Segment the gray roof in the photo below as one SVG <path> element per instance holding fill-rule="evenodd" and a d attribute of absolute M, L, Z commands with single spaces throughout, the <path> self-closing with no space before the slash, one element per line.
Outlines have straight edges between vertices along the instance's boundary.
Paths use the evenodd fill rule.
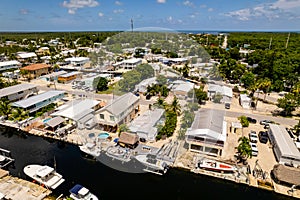
<path fill-rule="evenodd" d="M 129 128 L 131 132 L 139 133 L 143 133 L 147 135 L 148 138 L 150 138 L 154 139 L 157 133 L 157 128 L 155 127 L 158 121 L 160 120 L 164 113 L 165 112 L 164 109 L 157 109 L 153 110 L 150 110 L 146 111 L 141 115 L 139 116 L 130 123 Z"/>
<path fill-rule="evenodd" d="M 11 105 L 18 107 L 25 108 L 27 108 L 31 106 L 44 101 L 45 100 L 49 99 L 58 95 L 66 93 L 64 92 L 66 91 L 53 90 L 52 91 L 48 91 L 41 94 L 36 95 L 20 101 L 15 102 Z"/>
<path fill-rule="evenodd" d="M 279 125 L 273 124 L 268 124 L 270 125 L 270 129 L 276 141 L 277 145 L 280 150 L 281 154 L 284 156 L 294 157 L 295 158 L 300 159 L 300 153 L 292 139 L 289 135 L 285 128 L 285 127 Z"/>
<path fill-rule="evenodd" d="M 205 109 L 201 108 L 196 114 L 193 122 L 186 135 L 205 135 L 208 137 L 224 141 L 226 141 L 226 122 L 224 121 L 225 111 L 223 110 Z"/>
<path fill-rule="evenodd" d="M 124 112 L 129 108 L 135 104 L 135 103 L 139 101 L 139 97 L 138 97 L 132 93 L 127 93 L 123 95 L 119 97 L 118 97 L 112 101 L 112 102 L 101 109 L 100 111 L 105 110 L 106 110 L 115 116 L 119 116 L 122 112 Z"/>
<path fill-rule="evenodd" d="M 80 100 L 82 101 L 75 100 L 69 103 L 68 106 L 64 106 L 64 108 L 56 112 L 51 114 L 51 116 L 59 116 L 66 117 L 73 120 L 77 121 L 87 115 L 93 112 L 94 111 L 92 108 L 100 103 L 99 101 L 90 99 L 86 99 L 84 100 Z"/>
<path fill-rule="evenodd" d="M 209 84 L 208 87 L 208 92 L 212 92 L 219 93 L 226 96 L 231 97 L 233 96 L 233 93 L 231 88 L 223 85 L 221 86 L 222 85 L 213 84 Z"/>
<path fill-rule="evenodd" d="M 23 91 L 37 87 L 36 85 L 32 84 L 22 83 L 24 84 L 20 84 L 4 88 L 0 90 L 0 98 L 10 95 L 17 93 L 21 91 Z"/>
<path fill-rule="evenodd" d="M 65 119 L 59 116 L 57 117 L 55 117 L 46 122 L 46 125 L 52 127 L 54 127 L 60 124 L 65 121 Z"/>

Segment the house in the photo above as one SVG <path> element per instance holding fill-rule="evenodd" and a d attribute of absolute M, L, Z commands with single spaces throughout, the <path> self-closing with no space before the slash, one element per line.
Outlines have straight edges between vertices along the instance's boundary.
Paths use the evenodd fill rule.
<path fill-rule="evenodd" d="M 36 49 L 36 54 L 39 55 L 50 55 L 50 52 L 49 47 L 40 47 L 37 51 Z"/>
<path fill-rule="evenodd" d="M 268 135 L 271 143 L 273 147 L 273 151 L 277 160 L 280 164 L 285 164 L 292 165 L 295 167 L 300 166 L 300 153 L 292 139 L 288 133 L 284 126 L 282 126 L 275 124 L 269 124 Z"/>
<path fill-rule="evenodd" d="M 20 84 L 0 89 L 0 98 L 6 98 L 10 101 L 12 102 L 18 100 L 24 99 L 31 95 L 39 93 L 36 85 L 23 83 L 24 84 Z"/>
<path fill-rule="evenodd" d="M 233 95 L 233 92 L 231 88 L 223 85 L 212 84 L 208 84 L 208 97 L 212 100 L 216 94 L 218 94 L 222 95 L 221 103 L 230 103 L 232 99 Z"/>
<path fill-rule="evenodd" d="M 196 152 L 210 156 L 217 157 L 221 157 L 222 153 L 227 137 L 227 123 L 224 119 L 225 111 L 221 110 L 205 109 L 200 109 L 196 114 L 193 122 L 191 127 L 187 131 L 185 140 L 189 147 L 189 151 Z"/>
<path fill-rule="evenodd" d="M 113 132 L 117 131 L 117 129 L 121 124 L 128 123 L 133 120 L 135 116 L 139 110 L 139 97 L 131 93 L 127 93 L 123 95 L 118 97 L 99 110 L 95 113 L 97 120 L 99 124 L 102 129 L 108 131 Z"/>
<path fill-rule="evenodd" d="M 6 61 L 0 62 L 0 71 L 4 71 L 8 69 L 19 68 L 21 67 L 21 63 L 15 60 L 11 60 L 13 61 Z"/>
<path fill-rule="evenodd" d="M 165 111 L 164 109 L 157 109 L 153 110 L 148 110 L 146 111 L 141 115 L 132 121 L 128 127 L 131 133 L 136 133 L 140 138 L 144 138 L 148 141 L 156 141 L 156 136 L 158 132 L 157 126 L 160 124 L 163 124 L 163 119 Z"/>
<path fill-rule="evenodd" d="M 133 133 L 123 132 L 121 132 L 118 142 L 119 145 L 124 147 L 128 147 L 133 149 L 134 148 L 138 145 L 139 139 L 138 135 Z"/>
<path fill-rule="evenodd" d="M 79 85 L 83 85 L 91 89 L 97 89 L 93 87 L 96 87 L 96 85 L 93 85 L 95 80 L 98 78 L 106 78 L 108 80 L 112 80 L 110 79 L 114 76 L 111 74 L 90 74 L 92 75 L 81 80 L 80 81 Z"/>
<path fill-rule="evenodd" d="M 171 90 L 174 94 L 175 95 L 180 99 L 186 99 L 188 95 L 188 92 L 194 88 L 194 84 L 190 82 L 179 80 L 175 80 L 177 81 L 174 81 L 170 87 L 171 87 Z"/>
<path fill-rule="evenodd" d="M 239 102 L 240 104 L 243 108 L 248 108 L 246 109 L 250 108 L 251 104 L 252 101 L 250 97 L 249 97 L 245 94 L 240 94 Z"/>
<path fill-rule="evenodd" d="M 66 73 L 59 75 L 57 80 L 59 81 L 57 82 L 63 83 L 67 83 L 72 81 L 73 80 L 77 79 L 82 78 L 82 74 L 83 74 L 82 72 L 74 71 L 72 72 Z"/>
<path fill-rule="evenodd" d="M 37 60 L 37 55 L 33 52 L 18 52 L 16 55 L 17 59 L 20 61 L 33 60 Z"/>
<path fill-rule="evenodd" d="M 18 107 L 23 109 L 29 111 L 29 113 L 32 113 L 58 100 L 63 98 L 64 96 L 65 91 L 53 90 L 51 90 L 28 98 L 23 100 L 18 101 L 11 104 L 14 107 Z"/>
<path fill-rule="evenodd" d="M 138 84 L 135 86 L 135 90 L 133 90 L 141 93 L 145 93 L 147 91 L 147 87 L 151 85 L 153 85 L 157 83 L 156 78 L 157 77 L 151 77 L 153 78 L 149 78 L 142 81 Z"/>
<path fill-rule="evenodd" d="M 125 60 L 124 60 L 118 63 L 112 65 L 115 67 L 120 68 L 127 70 L 131 70 L 133 69 L 138 65 L 142 63 L 142 59 L 138 58 L 133 58 Z"/>
<path fill-rule="evenodd" d="M 58 78 L 60 75 L 67 74 L 67 72 L 62 70 L 60 71 L 50 73 L 52 74 L 47 74 L 40 77 L 41 80 L 47 81 L 50 82 L 48 81 L 58 80 Z"/>
<path fill-rule="evenodd" d="M 48 65 L 44 63 L 35 63 L 37 64 L 32 64 L 19 69 L 22 71 L 28 71 L 28 77 L 32 78 L 36 78 L 42 76 L 40 75 L 45 75 L 49 73 L 49 71 L 50 65 Z"/>
<path fill-rule="evenodd" d="M 81 67 L 85 66 L 88 67 L 90 66 L 86 66 L 90 61 L 91 60 L 87 57 L 72 57 L 70 58 L 66 58 L 65 61 L 66 63 L 75 67 Z"/>
<path fill-rule="evenodd" d="M 51 116 L 58 117 L 58 116 L 69 119 L 73 120 L 76 124 L 78 129 L 82 129 L 86 128 L 89 129 L 95 126 L 96 124 L 96 119 L 94 115 L 95 111 L 99 109 L 101 106 L 100 101 L 89 99 L 79 100 L 81 99 L 77 99 L 72 101 L 71 101 L 61 106 L 56 109 L 56 112 L 52 113 Z"/>

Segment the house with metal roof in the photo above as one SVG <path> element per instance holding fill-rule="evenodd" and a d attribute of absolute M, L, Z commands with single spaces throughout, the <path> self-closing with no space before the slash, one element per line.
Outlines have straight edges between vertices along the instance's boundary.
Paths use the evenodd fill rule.
<path fill-rule="evenodd" d="M 230 103 L 232 99 L 233 95 L 233 93 L 232 88 L 223 85 L 213 84 L 209 84 L 208 87 L 208 97 L 211 99 L 213 99 L 216 94 L 218 94 L 222 95 L 221 103 Z"/>
<path fill-rule="evenodd" d="M 23 83 L 21 84 L 20 84 L 0 89 L 0 98 L 6 98 L 10 101 L 12 102 L 13 101 L 24 99 L 31 95 L 39 93 L 36 85 L 32 84 Z"/>
<path fill-rule="evenodd" d="M 246 109 L 250 108 L 251 104 L 252 101 L 250 97 L 247 96 L 247 94 L 240 94 L 239 101 L 240 105 L 244 108 L 248 108 Z"/>
<path fill-rule="evenodd" d="M 26 99 L 15 102 L 11 104 L 13 107 L 17 107 L 22 108 L 25 110 L 29 111 L 29 113 L 32 113 L 58 100 L 63 98 L 64 96 L 65 91 L 53 90 L 52 91 L 48 91 L 34 96 L 32 96 Z"/>
<path fill-rule="evenodd" d="M 50 73 L 52 74 L 47 74 L 40 77 L 41 80 L 47 81 L 58 80 L 58 76 L 65 74 L 69 73 L 68 72 L 63 70 L 59 71 Z"/>
<path fill-rule="evenodd" d="M 128 123 L 133 120 L 135 116 L 139 110 L 139 97 L 131 93 L 127 93 L 114 99 L 109 103 L 105 106 L 96 112 L 96 117 L 99 124 L 101 128 L 107 131 L 113 132 L 117 131 L 117 129 L 121 124 Z"/>
<path fill-rule="evenodd" d="M 71 101 L 55 109 L 58 110 L 50 115 L 56 117 L 58 116 L 69 119 L 73 120 L 77 124 L 77 128 L 81 129 L 88 128 L 88 129 L 93 127 L 96 125 L 95 112 L 97 110 L 100 108 L 100 101 L 89 99 L 79 100 L 81 99 L 78 99 Z"/>
<path fill-rule="evenodd" d="M 279 125 L 275 124 L 269 124 L 268 135 L 273 148 L 273 151 L 277 160 L 280 164 L 286 164 L 296 166 L 294 167 L 300 166 L 300 153 L 296 146 L 296 145 L 288 133 L 284 126 Z"/>
<path fill-rule="evenodd" d="M 81 67 L 88 63 L 89 61 L 90 63 L 90 58 L 86 57 L 69 57 L 71 58 L 67 58 L 65 59 L 66 63 L 71 65 L 75 67 Z"/>
<path fill-rule="evenodd" d="M 74 71 L 72 72 L 66 73 L 59 75 L 57 80 L 59 81 L 57 82 L 66 83 L 76 79 L 82 78 L 82 74 L 83 74 L 82 72 Z"/>
<path fill-rule="evenodd" d="M 8 69 L 19 68 L 21 67 L 21 63 L 15 60 L 11 60 L 13 61 L 6 61 L 0 62 L 0 71 L 3 71 Z"/>
<path fill-rule="evenodd" d="M 141 81 L 140 83 L 135 86 L 135 91 L 142 93 L 145 93 L 147 91 L 147 87 L 149 86 L 157 83 L 156 78 L 157 77 L 152 77 Z"/>
<path fill-rule="evenodd" d="M 131 132 L 136 133 L 140 138 L 144 138 L 148 141 L 155 141 L 158 132 L 157 125 L 159 124 L 163 124 L 164 120 L 163 121 L 165 110 L 163 109 L 156 109 L 152 110 L 148 110 L 146 111 L 131 122 L 128 127 L 130 131 Z"/>
<path fill-rule="evenodd" d="M 174 94 L 175 95 L 180 99 L 184 99 L 187 98 L 188 94 L 188 92 L 194 88 L 194 84 L 190 82 L 186 81 L 178 80 L 172 82 L 172 85 L 168 86 L 172 89 L 171 90 Z"/>
<path fill-rule="evenodd" d="M 189 145 L 189 150 L 195 152 L 211 156 L 218 157 L 222 156 L 222 152 L 227 138 L 227 122 L 224 120 L 225 112 L 224 110 L 204 109 L 200 109 L 196 114 L 193 122 L 190 128 L 187 130 L 185 139 L 187 144 Z"/>

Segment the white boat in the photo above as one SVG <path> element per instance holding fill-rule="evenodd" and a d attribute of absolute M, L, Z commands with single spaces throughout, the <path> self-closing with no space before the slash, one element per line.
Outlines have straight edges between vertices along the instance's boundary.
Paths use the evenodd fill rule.
<path fill-rule="evenodd" d="M 210 170 L 221 172 L 233 172 L 237 170 L 237 168 L 236 167 L 229 164 L 225 163 L 210 159 L 203 158 L 198 161 L 196 168 L 200 168 Z"/>
<path fill-rule="evenodd" d="M 31 165 L 27 165 L 23 170 L 25 174 L 39 183 L 46 186 L 48 188 L 55 189 L 61 184 L 65 181 L 62 176 L 54 170 L 55 169 L 46 165 L 42 166 L 42 165 L 33 164 Z"/>
<path fill-rule="evenodd" d="M 112 159 L 116 159 L 121 161 L 124 162 L 129 162 L 131 159 L 131 150 L 126 148 L 124 148 L 117 146 L 111 146 L 109 147 L 108 147 L 106 151 L 106 155 L 112 158 Z"/>
<path fill-rule="evenodd" d="M 76 185 L 68 191 L 72 194 L 70 194 L 70 198 L 74 199 L 75 200 L 97 200 L 99 199 L 86 188 L 79 184 L 76 184 Z"/>
<path fill-rule="evenodd" d="M 98 157 L 100 155 L 101 151 L 99 147 L 97 147 L 95 143 L 86 143 L 86 144 L 79 146 L 80 150 L 86 154 L 93 157 L 94 158 Z"/>
<path fill-rule="evenodd" d="M 156 156 L 157 155 L 149 154 L 141 154 L 143 155 L 138 155 L 134 157 L 140 162 L 145 165 L 145 168 L 143 170 L 147 172 L 154 173 L 160 175 L 162 175 L 166 173 L 169 167 L 167 163 L 162 160 L 157 159 Z"/>

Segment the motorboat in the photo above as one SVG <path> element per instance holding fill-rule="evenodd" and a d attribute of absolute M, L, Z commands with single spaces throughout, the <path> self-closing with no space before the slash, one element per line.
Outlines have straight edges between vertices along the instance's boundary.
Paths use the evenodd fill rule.
<path fill-rule="evenodd" d="M 76 184 L 74 187 L 69 190 L 70 194 L 70 198 L 72 198 L 74 200 L 98 200 L 98 198 L 93 194 L 89 191 L 90 190 L 86 188 L 79 184 Z"/>
<path fill-rule="evenodd" d="M 25 174 L 36 181 L 40 184 L 45 186 L 48 188 L 55 189 L 66 180 L 60 174 L 56 172 L 54 168 L 50 167 L 51 166 L 43 165 L 32 164 L 30 165 L 25 166 L 23 170 Z"/>
<path fill-rule="evenodd" d="M 131 150 L 127 148 L 123 148 L 118 146 L 111 146 L 109 147 L 108 147 L 106 151 L 106 155 L 110 157 L 114 160 L 115 159 L 119 160 L 123 162 L 129 162 L 131 159 Z"/>
<path fill-rule="evenodd" d="M 86 143 L 86 144 L 79 146 L 80 150 L 87 155 L 92 157 L 95 158 L 99 156 L 101 152 L 101 149 L 95 144 L 97 143 Z"/>
<path fill-rule="evenodd" d="M 199 168 L 209 170 L 221 172 L 232 172 L 237 171 L 237 169 L 236 167 L 229 164 L 225 163 L 210 159 L 207 159 L 203 158 L 198 161 L 196 168 Z"/>
<path fill-rule="evenodd" d="M 160 175 L 162 175 L 166 173 L 169 167 L 167 163 L 162 160 L 158 159 L 157 159 L 156 155 L 152 154 L 143 154 L 135 156 L 136 159 L 146 167 L 143 170 L 147 172 L 154 173 Z"/>

